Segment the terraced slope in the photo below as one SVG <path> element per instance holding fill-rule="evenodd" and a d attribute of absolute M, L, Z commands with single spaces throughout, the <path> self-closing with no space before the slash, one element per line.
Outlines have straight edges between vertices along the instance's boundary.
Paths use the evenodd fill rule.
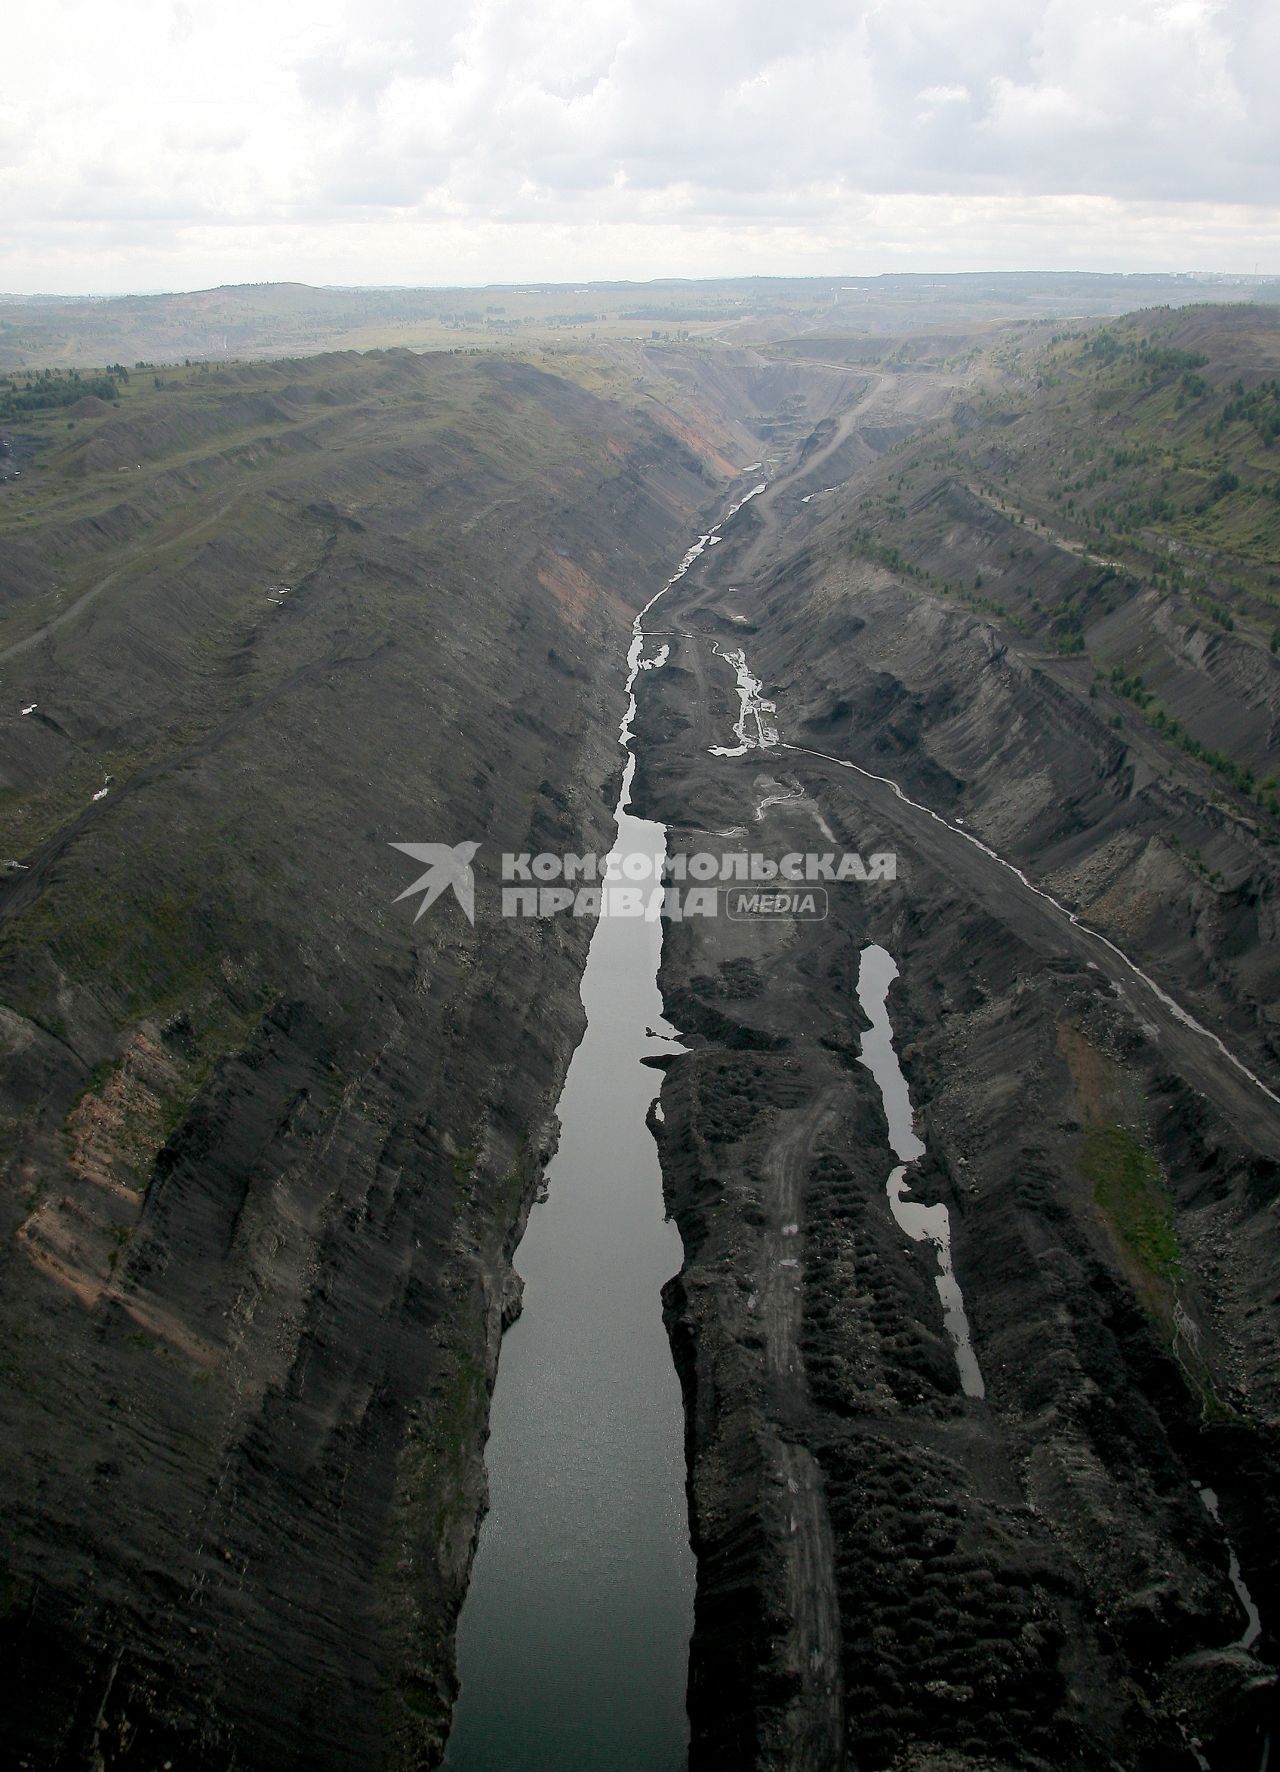
<path fill-rule="evenodd" d="M 554 1136 L 550 1113 L 582 1019 L 577 993 L 588 928 L 503 921 L 495 885 L 499 852 L 599 842 L 616 793 L 614 736 L 627 623 L 731 469 L 732 435 L 594 393 L 520 362 L 387 354 L 129 381 L 117 406 L 15 424 L 17 474 L 0 487 L 0 764 L 3 768 L 0 1025 L 3 1048 L 3 1402 L 5 1761 L 17 1765 L 361 1767 L 434 1763 L 453 1694 L 452 1634 L 483 1493 L 480 1453 L 501 1321 L 512 1306 L 508 1254 Z M 476 929 L 449 895 L 420 922 L 397 897 L 421 870 L 391 844 L 480 841 Z"/>
<path fill-rule="evenodd" d="M 689 1051 L 667 1066 L 659 1135 L 669 1196 L 687 1251 L 667 1309 L 685 1387 L 699 1595 L 690 1692 L 695 1768 L 1180 1768 L 1258 1766 L 1276 1724 L 1277 1510 L 1280 1136 L 1275 824 L 1268 804 L 1111 683 L 1105 644 L 1122 618 L 1149 677 L 1178 655 L 1209 732 L 1251 729 L 1264 755 L 1280 676 L 1260 620 L 1267 571 L 1241 555 L 1237 629 L 1210 624 L 1239 665 L 1221 671 L 1190 596 L 1144 578 L 1127 535 L 1120 569 L 1081 557 L 1101 539 L 1062 521 L 1054 501 L 1005 511 L 1042 462 L 1102 447 L 1092 401 L 1114 395 L 1119 411 L 1108 460 L 1159 393 L 1145 354 L 1090 353 L 1087 336 L 1020 364 L 983 386 L 964 369 L 878 361 L 871 386 L 834 429 L 819 427 L 655 621 L 669 656 L 641 683 L 639 805 L 671 823 L 679 850 L 895 853 L 894 883 L 832 885 L 824 920 L 697 918 L 670 926 L 661 980 Z M 986 1394 L 967 1395 L 940 1305 L 935 1251 L 903 1234 L 886 1189 L 895 1164 L 878 1091 L 862 1062 L 861 955 L 876 943 L 897 961 L 888 1007 L 925 1154 L 908 1173 L 909 1198 L 948 1210 L 950 1246 Z M 1206 384 L 1257 375 L 1252 332 L 1230 314 L 1192 319 Z M 737 649 L 773 712 L 735 748 Z M 1212 1486 L 1262 1624 L 1257 1631 L 1233 1581 L 1232 1549 L 1197 1491 Z M 1083 649 L 1056 645 L 1062 606 L 1079 612 Z M 1138 341 L 1171 322 L 1162 315 L 1114 331 Z"/>
<path fill-rule="evenodd" d="M 668 928 L 661 985 L 686 1049 L 667 1063 L 657 1137 L 687 1260 L 665 1303 L 685 1393 L 698 1596 L 690 1685 L 694 1770 L 855 1766 L 961 1772 L 1122 1764 L 1159 1772 L 1256 1766 L 1275 1721 L 1278 1526 L 1276 852 L 1270 394 L 1280 350 L 1265 312 L 1147 313 L 1097 330 L 1029 322 L 977 334 L 950 316 L 909 340 L 811 331 L 769 349 L 637 341 L 528 358 L 343 354 L 290 364 L 154 371 L 6 424 L 0 500 L 0 756 L 5 772 L 0 958 L 4 1075 L 4 1643 L 17 1694 L 0 1736 L 34 1766 L 428 1766 L 438 1762 L 453 1687 L 451 1632 L 482 1500 L 481 1444 L 501 1324 L 518 1305 L 508 1257 L 555 1133 L 548 1116 L 580 1023 L 584 926 L 498 918 L 493 864 L 500 851 L 595 847 L 612 806 L 623 636 L 705 519 L 762 477 L 769 483 L 651 616 L 657 662 L 639 680 L 637 810 L 670 823 L 675 848 L 894 851 L 897 881 L 838 889 L 820 923 L 689 921 Z M 905 1236 L 885 1187 L 893 1164 L 880 1092 L 862 1060 L 861 966 L 873 943 L 898 964 L 887 1008 L 925 1152 L 908 1179 L 917 1200 L 942 1205 L 985 1394 L 965 1390 L 940 1306 L 933 1249 Z M 392 842 L 479 840 L 476 930 L 448 898 L 419 923 L 395 899 L 414 876 Z M 744 671 L 775 708 L 742 750 L 731 741 Z"/>

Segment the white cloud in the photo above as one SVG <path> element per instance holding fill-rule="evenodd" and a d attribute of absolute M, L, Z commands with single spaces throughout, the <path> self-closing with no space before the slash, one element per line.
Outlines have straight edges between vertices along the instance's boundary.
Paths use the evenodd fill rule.
<path fill-rule="evenodd" d="M 284 0 L 51 0 L 7 18 L 0 86 L 0 288 L 86 289 L 292 276 L 363 281 L 669 274 L 686 262 L 722 272 L 800 267 L 875 269 L 925 254 L 929 263 L 1037 263 L 1109 264 L 1126 246 L 1149 266 L 1215 262 L 1174 252 L 1212 245 L 1224 268 L 1280 267 L 1280 19 L 1271 0 L 1102 0 L 760 0 L 587 0 L 311 0 L 304 19 Z M 544 266 L 549 242 L 568 257 Z"/>

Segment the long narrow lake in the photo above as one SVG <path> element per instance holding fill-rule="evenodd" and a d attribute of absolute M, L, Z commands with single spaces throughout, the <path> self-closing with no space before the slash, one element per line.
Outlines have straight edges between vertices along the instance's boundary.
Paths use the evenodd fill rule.
<path fill-rule="evenodd" d="M 665 1218 L 657 1149 L 646 1122 L 661 1075 L 641 1059 L 672 1047 L 645 1030 L 667 1032 L 656 980 L 662 936 L 657 918 L 603 915 L 594 932 L 581 990 L 588 1021 L 560 1100 L 561 1140 L 548 1174 L 548 1200 L 534 1208 L 515 1262 L 526 1283 L 524 1312 L 504 1337 L 486 1454 L 492 1496 L 457 1634 L 461 1691 L 445 1764 L 456 1772 L 677 1772 L 687 1760 L 686 1681 L 695 1567 L 688 1540 L 682 1401 L 661 1314 L 660 1288 L 682 1263 L 680 1235 Z M 665 852 L 665 829 L 626 811 L 634 764 L 629 761 L 617 813 L 616 852 L 652 857 Z"/>
<path fill-rule="evenodd" d="M 681 1772 L 688 1759 L 687 1666 L 693 1619 L 695 1564 L 688 1536 L 682 1399 L 661 1314 L 661 1289 L 683 1262 L 680 1235 L 665 1216 L 660 1165 L 648 1123 L 661 1073 L 641 1061 L 673 1049 L 657 983 L 663 928 L 657 914 L 667 830 L 632 814 L 634 690 L 642 672 L 664 667 L 669 646 L 646 657 L 645 617 L 766 483 L 759 482 L 687 550 L 671 578 L 650 598 L 633 623 L 625 686 L 629 704 L 618 734 L 626 759 L 615 815 L 615 872 L 651 906 L 651 915 L 601 915 L 580 986 L 588 1023 L 558 1103 L 561 1139 L 548 1173 L 548 1201 L 534 1207 L 515 1262 L 525 1281 L 524 1309 L 503 1340 L 486 1456 L 491 1497 L 456 1638 L 461 1689 L 444 1764 L 452 1772 Z M 620 895 L 606 887 L 606 910 Z"/>

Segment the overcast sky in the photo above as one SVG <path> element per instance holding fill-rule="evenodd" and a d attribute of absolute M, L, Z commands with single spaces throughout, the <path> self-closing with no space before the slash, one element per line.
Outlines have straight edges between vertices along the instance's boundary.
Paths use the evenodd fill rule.
<path fill-rule="evenodd" d="M 419 283 L 977 268 L 1280 270 L 1280 3 L 1267 0 L 727 0 L 269 0 L 12 0 L 0 40 L 0 291 L 107 292 L 290 278 L 319 283 Z"/>

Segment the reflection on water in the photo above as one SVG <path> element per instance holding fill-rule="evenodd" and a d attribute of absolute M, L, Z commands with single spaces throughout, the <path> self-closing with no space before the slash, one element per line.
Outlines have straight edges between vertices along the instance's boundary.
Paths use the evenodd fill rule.
<path fill-rule="evenodd" d="M 487 1453 L 491 1500 L 457 1637 L 462 1690 L 445 1765 L 462 1772 L 676 1772 L 687 1760 L 686 1677 L 695 1578 L 687 1525 L 681 1396 L 661 1316 L 660 1289 L 681 1264 L 681 1239 L 665 1218 L 657 1150 L 645 1122 L 661 1076 L 640 1058 L 673 1049 L 656 982 L 662 924 L 643 918 L 604 918 L 597 925 L 581 987 L 589 1025 L 571 1065 L 559 1107 L 562 1131 L 545 1205 L 535 1206 L 515 1262 L 526 1283 L 523 1314 L 504 1337 Z M 652 856 L 665 851 L 664 827 L 631 816 L 619 802 L 617 850 Z"/>
<path fill-rule="evenodd" d="M 953 1271 L 948 1208 L 943 1203 L 928 1206 L 907 1197 L 910 1191 L 909 1169 L 927 1149 L 914 1132 L 908 1088 L 895 1051 L 887 1007 L 888 988 L 899 975 L 894 960 L 884 948 L 870 944 L 861 955 L 858 989 L 860 1005 L 872 1026 L 861 1037 L 861 1063 L 870 1070 L 880 1090 L 888 1124 L 890 1146 L 900 1161 L 887 1180 L 887 1192 L 896 1223 L 914 1241 L 930 1241 L 936 1252 L 939 1270 L 935 1281 L 965 1394 L 976 1399 L 985 1396 L 985 1386 L 973 1348 L 962 1293 Z"/>

